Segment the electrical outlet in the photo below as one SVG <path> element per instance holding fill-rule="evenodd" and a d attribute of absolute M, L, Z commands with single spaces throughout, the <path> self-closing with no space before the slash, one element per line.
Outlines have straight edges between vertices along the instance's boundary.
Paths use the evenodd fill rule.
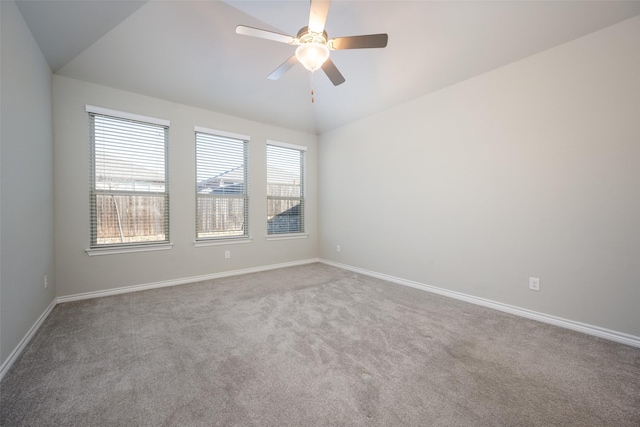
<path fill-rule="evenodd" d="M 341 251 L 341 249 L 340 245 L 337 245 L 336 247 L 336 251 L 339 252 Z"/>
<path fill-rule="evenodd" d="M 529 288 L 530 290 L 539 291 L 540 289 L 540 279 L 538 278 L 529 277 Z"/>
<path fill-rule="evenodd" d="M 44 277 L 44 288 L 46 289 L 48 286 L 48 278 L 46 274 Z"/>
<path fill-rule="evenodd" d="M 227 250 L 225 252 L 225 259 L 229 259 L 231 256 L 230 252 L 231 251 Z"/>

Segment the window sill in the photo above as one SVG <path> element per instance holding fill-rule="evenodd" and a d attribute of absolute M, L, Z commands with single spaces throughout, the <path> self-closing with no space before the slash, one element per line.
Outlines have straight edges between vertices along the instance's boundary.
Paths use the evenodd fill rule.
<path fill-rule="evenodd" d="M 90 256 L 107 255 L 129 253 L 154 251 L 169 250 L 173 248 L 173 243 L 165 243 L 161 244 L 156 244 L 136 246 L 126 247 L 96 248 L 86 249 L 86 253 Z"/>
<path fill-rule="evenodd" d="M 265 239 L 269 241 L 274 240 L 281 240 L 300 239 L 304 239 L 308 237 L 308 234 L 304 233 L 295 233 L 297 234 L 292 234 L 268 235 Z"/>
<path fill-rule="evenodd" d="M 224 239 L 193 241 L 194 247 L 200 247 L 215 246 L 226 245 L 243 244 L 250 243 L 252 240 L 251 236 L 248 238 Z"/>

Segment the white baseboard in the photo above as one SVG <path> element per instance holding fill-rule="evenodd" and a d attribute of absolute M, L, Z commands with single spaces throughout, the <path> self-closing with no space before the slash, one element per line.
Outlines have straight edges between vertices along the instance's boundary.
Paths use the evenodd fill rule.
<path fill-rule="evenodd" d="M 297 261 L 249 268 L 158 282 L 117 288 L 108 290 L 83 293 L 59 297 L 53 300 L 37 320 L 0 368 L 0 380 L 2 379 L 56 305 L 60 303 L 88 299 L 184 284 L 270 270 L 308 264 L 318 262 L 402 285 L 411 287 L 493 309 L 565 328 L 636 347 L 640 347 L 640 337 L 537 312 L 466 294 L 435 287 L 412 281 L 319 258 L 313 258 Z"/>
<path fill-rule="evenodd" d="M 319 259 L 322 263 L 372 277 L 452 298 L 534 320 L 587 334 L 636 347 L 640 347 L 640 337 L 587 324 L 558 317 L 478 297 L 458 292 L 432 286 L 413 281 L 400 278 L 323 259 Z"/>
<path fill-rule="evenodd" d="M 57 304 L 56 298 L 54 299 L 37 320 L 10 355 L 0 367 L 0 381 L 11 367 L 15 361 L 35 334 L 45 320 Z"/>
<path fill-rule="evenodd" d="M 304 260 L 283 263 L 222 272 L 198 276 L 189 277 L 138 285 L 127 286 L 105 290 L 82 293 L 58 297 L 56 303 L 62 303 L 108 296 L 146 290 L 192 283 L 209 280 L 271 270 L 308 264 L 317 262 L 321 262 L 319 258 L 313 258 Z"/>

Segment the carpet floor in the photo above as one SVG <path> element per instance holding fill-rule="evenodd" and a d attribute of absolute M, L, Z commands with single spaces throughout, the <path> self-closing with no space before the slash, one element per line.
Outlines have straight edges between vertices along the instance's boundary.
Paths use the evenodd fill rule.
<path fill-rule="evenodd" d="M 57 305 L 0 384 L 0 426 L 403 426 L 640 426 L 640 348 L 631 347 L 319 264 L 308 265 Z"/>

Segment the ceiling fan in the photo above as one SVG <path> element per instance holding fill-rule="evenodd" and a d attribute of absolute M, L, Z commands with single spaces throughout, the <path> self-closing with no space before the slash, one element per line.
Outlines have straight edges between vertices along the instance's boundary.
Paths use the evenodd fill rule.
<path fill-rule="evenodd" d="M 388 34 L 378 34 L 341 37 L 329 39 L 324 29 L 330 5 L 330 0 L 310 0 L 310 10 L 309 25 L 300 29 L 296 37 L 256 28 L 240 25 L 236 29 L 237 34 L 256 37 L 297 46 L 295 53 L 267 77 L 272 80 L 277 80 L 298 62 L 312 73 L 321 68 L 335 86 L 345 83 L 345 79 L 329 57 L 331 50 L 337 50 L 371 48 L 385 48 L 388 41 Z"/>

